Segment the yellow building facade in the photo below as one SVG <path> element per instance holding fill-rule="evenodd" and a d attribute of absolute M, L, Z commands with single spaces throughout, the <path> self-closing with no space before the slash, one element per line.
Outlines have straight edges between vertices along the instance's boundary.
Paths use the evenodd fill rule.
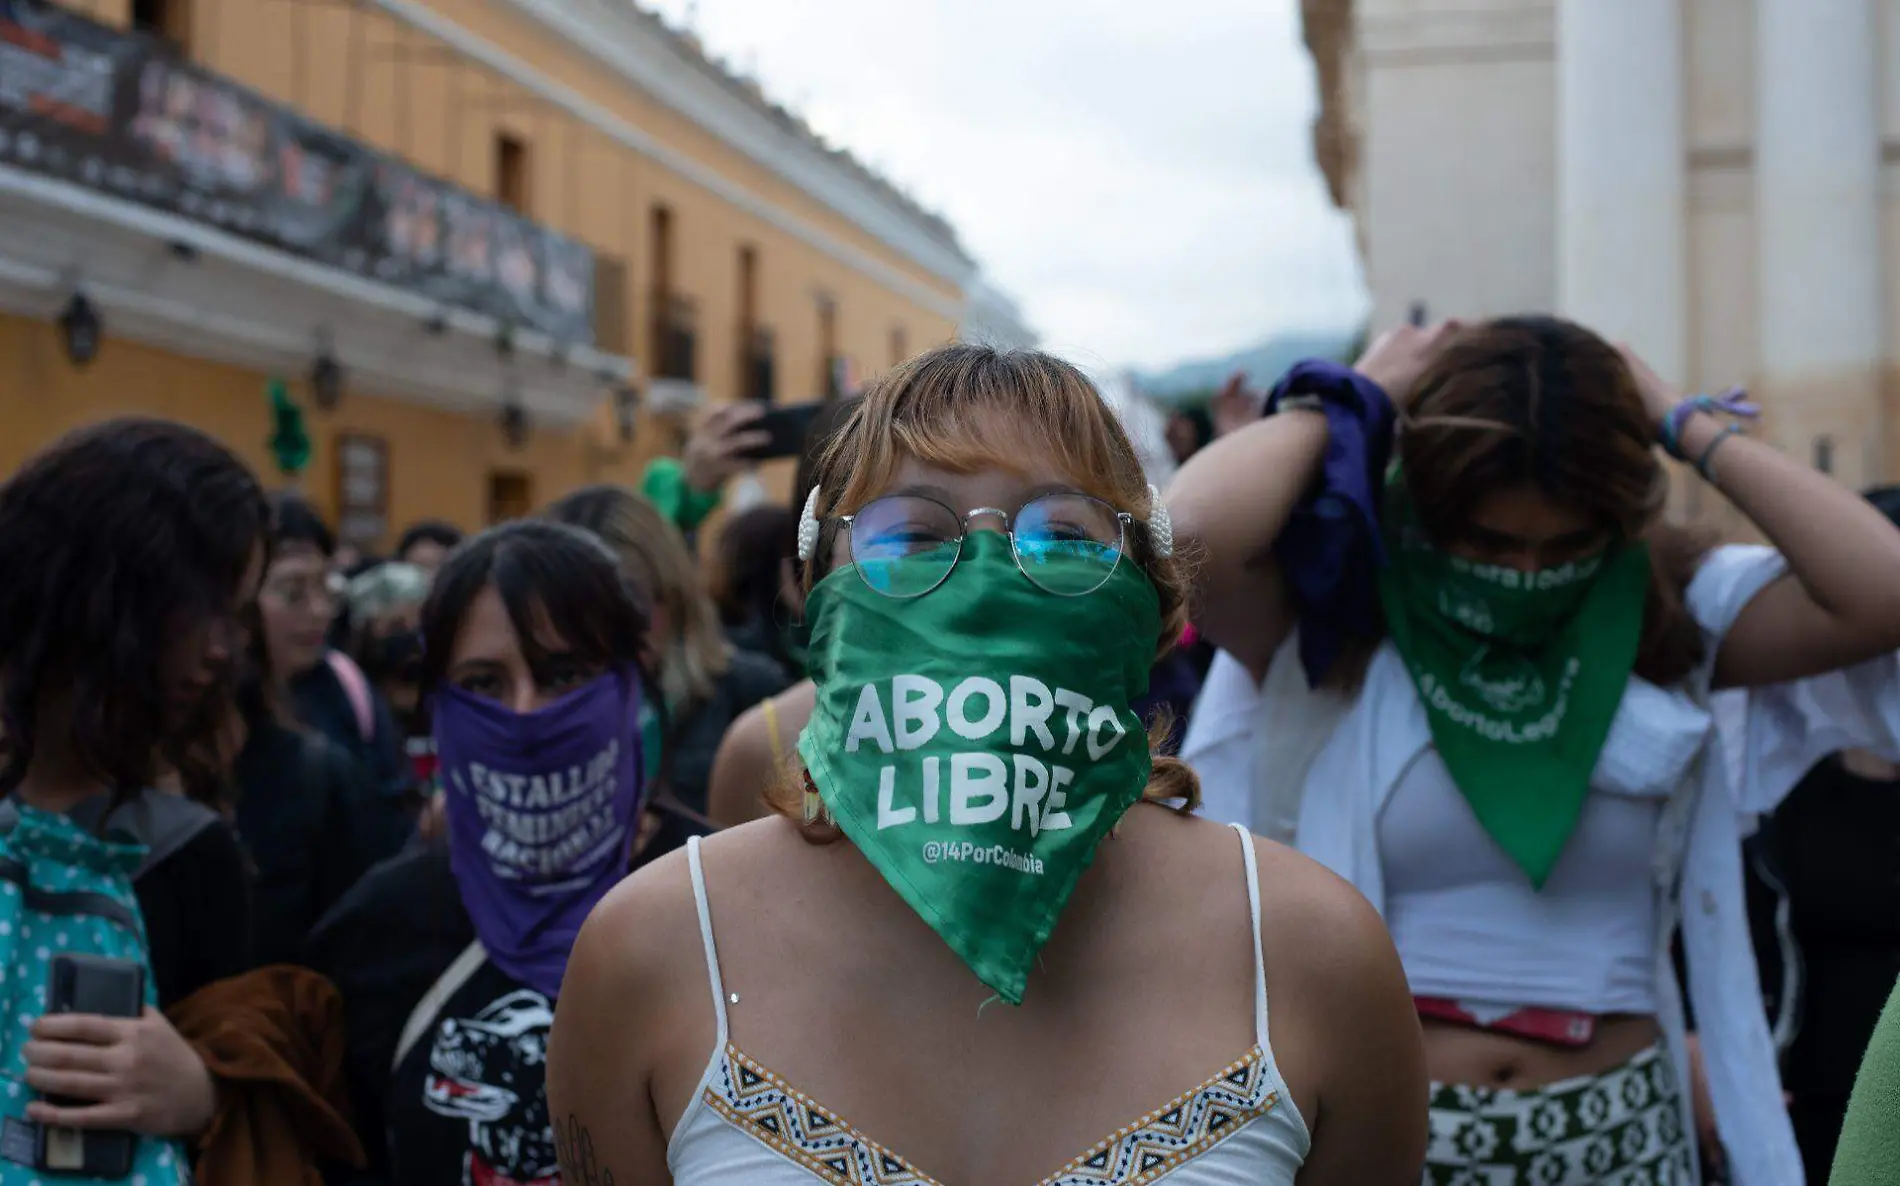
<path fill-rule="evenodd" d="M 112 414 L 143 412 L 199 424 L 228 442 L 276 485 L 268 381 L 280 376 L 304 415 L 316 452 L 298 484 L 360 544 L 386 547 L 406 523 L 433 516 L 473 529 L 595 480 L 634 481 L 654 454 L 678 448 L 680 422 L 703 404 L 748 397 L 791 403 L 824 398 L 958 332 L 980 282 L 950 228 L 817 137 L 677 31 L 621 0 L 68 0 L 62 8 L 0 0 L 0 72 L 46 71 L 31 87 L 0 87 L 0 177 L 0 474 L 65 429 Z M 533 287 L 544 296 L 566 279 L 567 318 L 543 322 L 463 299 L 410 275 L 385 272 L 387 245 L 282 247 L 309 218 L 296 202 L 222 203 L 215 192 L 157 194 L 115 165 L 117 147 L 79 158 L 116 128 L 207 168 L 313 196 L 342 161 L 382 160 L 448 184 L 428 200 L 472 214 L 495 239 L 491 285 L 506 282 L 506 243 L 528 243 L 545 265 Z M 295 113 L 268 146 L 245 142 L 246 123 L 220 105 L 221 88 Z M 107 58 L 130 70 L 113 37 L 148 47 L 158 63 L 111 96 L 88 95 Z M 104 333 L 96 360 L 76 366 L 67 318 L 81 297 Z M 341 398 L 324 410 L 312 372 L 322 358 L 343 375 Z M 182 102 L 164 81 L 180 74 L 203 84 Z M 169 100 L 173 134 L 165 141 L 151 118 Z M 392 165 L 375 165 L 375 188 L 387 200 Z M 33 139 L 41 116 L 62 121 Z"/>

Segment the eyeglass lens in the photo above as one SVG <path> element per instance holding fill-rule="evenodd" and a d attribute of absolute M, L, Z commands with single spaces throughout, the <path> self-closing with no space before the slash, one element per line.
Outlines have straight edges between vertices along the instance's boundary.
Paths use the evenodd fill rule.
<path fill-rule="evenodd" d="M 947 578 L 958 558 L 964 533 L 962 517 L 940 502 L 920 496 L 897 495 L 872 501 L 852 517 L 850 536 L 852 557 L 862 578 L 874 591 L 896 598 L 916 597 L 931 591 Z M 1051 493 L 1028 502 L 1013 516 L 1012 537 L 1016 561 L 1024 575 L 1039 587 L 1056 595 L 1075 596 L 1096 590 L 1112 575 L 1124 547 L 1122 519 L 1109 505 L 1085 495 Z"/>

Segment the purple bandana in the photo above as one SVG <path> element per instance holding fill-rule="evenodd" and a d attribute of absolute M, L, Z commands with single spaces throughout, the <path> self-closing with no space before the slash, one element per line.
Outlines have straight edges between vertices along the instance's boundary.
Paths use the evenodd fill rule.
<path fill-rule="evenodd" d="M 446 800 L 452 867 L 476 933 L 492 961 L 506 973 L 553 1000 L 557 995 L 572 945 L 588 913 L 626 873 L 643 788 L 638 719 L 640 680 L 632 671 L 608 673 L 538 711 L 521 715 L 494 701 L 446 685 L 436 693 L 432 718 Z"/>

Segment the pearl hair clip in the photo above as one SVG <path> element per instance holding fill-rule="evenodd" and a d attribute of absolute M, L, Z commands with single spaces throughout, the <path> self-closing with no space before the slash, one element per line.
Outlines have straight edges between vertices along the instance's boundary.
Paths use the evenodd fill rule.
<path fill-rule="evenodd" d="M 801 514 L 797 531 L 797 556 L 801 563 L 809 562 L 816 551 L 820 536 L 820 527 L 816 515 L 820 493 L 819 487 L 815 485 L 810 491 Z"/>
<path fill-rule="evenodd" d="M 1170 513 L 1158 488 L 1151 484 L 1149 488 L 1151 507 L 1147 527 L 1155 554 L 1162 558 L 1172 557 L 1174 550 L 1174 539 Z"/>

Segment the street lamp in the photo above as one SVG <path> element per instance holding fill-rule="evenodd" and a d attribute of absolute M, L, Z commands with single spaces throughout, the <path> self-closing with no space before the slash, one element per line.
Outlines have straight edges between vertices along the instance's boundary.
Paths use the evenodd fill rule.
<path fill-rule="evenodd" d="M 342 367 L 327 344 L 322 346 L 310 369 L 309 382 L 314 402 L 318 408 L 326 411 L 333 410 L 340 401 L 343 393 L 345 375 Z"/>
<path fill-rule="evenodd" d="M 68 359 L 77 368 L 83 369 L 95 360 L 100 350 L 102 341 L 102 321 L 97 310 L 83 292 L 75 292 L 57 320 Z"/>

